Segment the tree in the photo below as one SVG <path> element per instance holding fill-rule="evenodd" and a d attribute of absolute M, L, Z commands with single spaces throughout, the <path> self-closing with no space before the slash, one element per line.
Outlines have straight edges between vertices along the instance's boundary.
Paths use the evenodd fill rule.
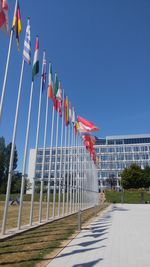
<path fill-rule="evenodd" d="M 9 143 L 6 148 L 5 163 L 5 176 L 8 176 L 9 168 L 10 158 L 12 143 Z M 13 166 L 13 170 L 15 170 L 17 167 L 18 158 L 18 154 L 16 149 L 16 145 L 15 147 L 14 154 Z"/>
<path fill-rule="evenodd" d="M 138 165 L 134 164 L 132 164 L 129 168 L 125 168 L 123 172 L 121 174 L 121 182 L 124 189 L 135 188 L 140 188 L 145 187 L 145 183 L 143 177 L 144 179 L 143 170 Z"/>
<path fill-rule="evenodd" d="M 5 152 L 6 148 L 5 141 L 4 137 L 0 137 L 0 193 L 2 193 L 4 189 L 4 183 L 5 167 Z"/>
<path fill-rule="evenodd" d="M 10 159 L 11 151 L 12 143 L 10 143 L 6 146 L 5 151 L 5 165 L 4 163 L 5 168 L 3 180 L 2 187 L 2 192 L 5 193 L 6 193 L 7 182 L 8 180 L 9 167 Z M 17 168 L 18 156 L 18 154 L 15 146 L 14 154 L 13 167 L 13 171 Z M 14 180 L 13 178 L 14 174 L 12 177 L 12 181 Z"/>
<path fill-rule="evenodd" d="M 143 177 L 144 183 L 146 188 L 149 188 L 150 186 L 150 167 L 148 166 L 146 166 L 143 171 Z"/>

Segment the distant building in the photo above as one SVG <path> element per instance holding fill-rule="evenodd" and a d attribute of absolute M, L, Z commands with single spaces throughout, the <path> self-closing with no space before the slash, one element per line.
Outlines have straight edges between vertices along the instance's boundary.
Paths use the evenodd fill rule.
<path fill-rule="evenodd" d="M 121 177 L 121 173 L 123 169 L 129 166 L 134 163 L 138 164 L 142 168 L 150 165 L 150 134 L 142 134 L 140 135 L 130 135 L 112 136 L 108 136 L 105 138 L 100 138 L 97 142 L 96 147 L 96 151 L 99 157 L 99 164 L 98 175 L 101 186 L 109 186 L 109 180 L 114 178 L 118 187 L 119 185 L 119 181 Z"/>
<path fill-rule="evenodd" d="M 114 179 L 115 186 L 119 187 L 119 182 L 121 178 L 121 173 L 125 167 L 129 167 L 133 163 L 137 164 L 143 168 L 146 166 L 150 166 L 150 134 L 140 134 L 142 135 L 108 136 L 105 138 L 99 138 L 95 146 L 97 154 L 99 158 L 99 162 L 97 165 L 99 183 L 99 187 L 110 187 L 110 181 Z M 83 164 L 86 160 L 85 151 L 84 147 L 79 147 L 79 157 L 77 158 L 76 147 L 72 147 L 68 148 L 63 148 L 62 159 L 62 166 L 61 171 L 64 170 L 64 163 L 66 170 L 70 171 L 73 166 L 73 171 L 75 174 L 77 167 L 78 169 L 82 166 L 79 167 L 78 164 Z M 30 152 L 29 165 L 28 176 L 31 182 L 33 178 L 33 174 L 35 163 L 36 165 L 36 178 L 37 180 L 41 178 L 42 168 L 42 163 L 43 149 L 39 147 L 36 160 L 35 155 L 35 149 L 31 149 Z M 49 172 L 50 154 L 50 148 L 46 148 L 45 158 L 44 175 L 44 180 L 48 179 Z M 51 182 L 53 187 L 56 153 L 55 148 L 52 148 L 51 173 Z M 59 178 L 60 170 L 61 150 L 58 146 L 57 155 L 57 167 L 56 177 Z M 63 171 L 62 171 L 61 175 L 63 178 Z M 80 163 L 77 164 L 76 160 Z M 71 165 L 73 161 L 74 165 Z"/>

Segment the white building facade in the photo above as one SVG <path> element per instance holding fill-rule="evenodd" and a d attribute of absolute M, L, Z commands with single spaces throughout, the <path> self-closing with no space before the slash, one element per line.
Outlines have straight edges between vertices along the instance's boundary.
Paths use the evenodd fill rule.
<path fill-rule="evenodd" d="M 119 182 L 121 178 L 121 173 L 123 169 L 130 166 L 131 164 L 136 163 L 143 168 L 150 165 L 150 134 L 140 134 L 142 135 L 108 136 L 105 138 L 99 138 L 96 143 L 95 147 L 99 160 L 96 166 L 91 168 L 96 168 L 94 174 L 98 176 L 99 184 L 99 189 L 103 187 L 109 187 L 109 180 L 113 178 L 116 182 L 116 186 L 119 187 Z M 51 171 L 51 188 L 54 184 L 54 173 L 56 173 L 56 187 L 58 187 L 61 178 L 61 187 L 63 182 L 63 177 L 68 174 L 73 176 L 76 181 L 76 176 L 77 171 L 82 178 L 85 172 L 87 173 L 88 168 L 88 175 L 90 175 L 90 169 L 92 165 L 87 165 L 87 153 L 84 147 L 80 146 L 79 148 L 73 147 L 60 149 L 62 148 L 58 147 L 57 152 L 57 160 L 56 157 L 56 148 L 46 148 L 45 154 L 44 173 L 43 179 L 46 181 L 49 176 L 49 171 Z M 36 164 L 36 172 L 35 179 L 40 181 L 42 172 L 43 149 L 39 147 L 37 154 L 37 159 L 35 153 L 35 149 L 31 149 L 30 152 L 29 162 L 28 177 L 32 183 L 35 164 Z M 51 157 L 51 168 L 49 168 L 50 162 Z M 78 157 L 77 154 L 77 150 L 78 148 Z M 57 164 L 54 162 L 57 161 Z"/>

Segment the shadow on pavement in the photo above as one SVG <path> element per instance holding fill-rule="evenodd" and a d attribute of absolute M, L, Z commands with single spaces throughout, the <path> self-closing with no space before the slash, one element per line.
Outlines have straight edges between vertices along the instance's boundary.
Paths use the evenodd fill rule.
<path fill-rule="evenodd" d="M 77 264 L 72 266 L 73 267 L 90 267 L 94 266 L 98 263 L 103 260 L 101 257 L 100 259 L 86 263 Z"/>
<path fill-rule="evenodd" d="M 82 253 L 89 251 L 96 250 L 94 249 L 99 249 L 99 247 L 97 248 L 91 248 L 87 249 L 89 248 L 85 249 L 79 249 L 66 253 L 61 254 L 56 257 L 56 258 L 60 258 L 72 255 Z"/>

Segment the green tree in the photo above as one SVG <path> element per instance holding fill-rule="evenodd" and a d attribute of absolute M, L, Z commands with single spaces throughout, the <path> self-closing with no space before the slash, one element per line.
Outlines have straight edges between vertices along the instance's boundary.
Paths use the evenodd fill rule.
<path fill-rule="evenodd" d="M 144 183 L 146 188 L 149 188 L 150 186 L 150 167 L 148 166 L 146 166 L 143 171 L 143 177 Z"/>
<path fill-rule="evenodd" d="M 143 170 L 138 165 L 134 164 L 132 164 L 129 168 L 125 168 L 123 172 L 121 174 L 121 182 L 124 189 L 135 188 L 140 188 L 145 187 L 145 183 L 143 177 L 144 179 Z"/>
<path fill-rule="evenodd" d="M 9 168 L 10 157 L 11 151 L 12 143 L 9 143 L 6 148 L 5 157 L 5 176 L 8 176 Z M 18 158 L 18 154 L 16 149 L 16 145 L 15 147 L 14 154 L 13 167 L 13 169 L 14 171 L 17 167 Z"/>
<path fill-rule="evenodd" d="M 4 137 L 0 137 L 0 192 L 1 194 L 4 190 L 4 182 L 5 166 L 5 152 L 6 148 L 5 141 Z"/>

